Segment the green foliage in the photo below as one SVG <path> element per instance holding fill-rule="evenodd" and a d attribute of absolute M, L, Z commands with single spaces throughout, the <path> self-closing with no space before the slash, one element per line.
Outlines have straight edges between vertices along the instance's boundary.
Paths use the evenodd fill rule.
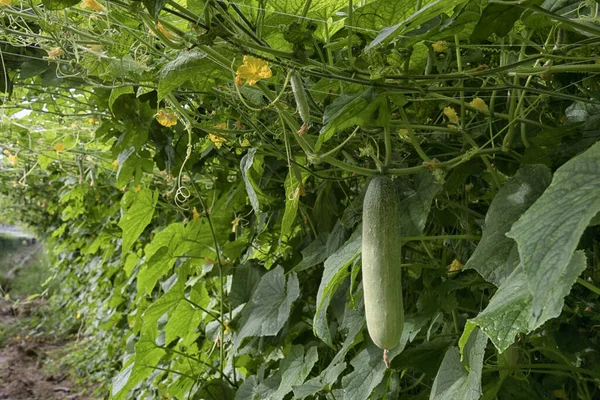
<path fill-rule="evenodd" d="M 73 363 L 86 364 L 85 348 L 95 350 L 88 372 L 103 379 L 113 398 L 237 399 L 520 398 L 597 398 L 598 348 L 598 217 L 598 82 L 600 44 L 595 5 L 589 2 L 529 1 L 516 5 L 446 0 L 417 2 L 395 1 L 284 1 L 243 3 L 199 2 L 22 3 L 2 5 L 3 63 L 13 92 L 2 98 L 3 126 L 0 136 L 0 224 L 22 221 L 47 240 L 57 292 L 52 303 L 68 316 L 56 322 L 69 330 L 77 320 L 89 346 L 72 354 Z M 382 174 L 392 176 L 401 196 L 400 212 L 402 289 L 406 318 L 400 344 L 388 353 L 389 370 L 365 328 L 361 262 L 362 201 L 368 178 Z M 303 89 L 301 116 L 287 78 L 292 74 Z"/>

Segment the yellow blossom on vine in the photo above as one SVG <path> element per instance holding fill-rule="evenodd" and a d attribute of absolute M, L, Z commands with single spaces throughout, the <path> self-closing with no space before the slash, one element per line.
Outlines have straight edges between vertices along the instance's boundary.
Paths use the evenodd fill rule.
<path fill-rule="evenodd" d="M 437 42 L 432 44 L 432 46 L 433 50 L 437 53 L 442 53 L 446 51 L 449 47 L 447 42 L 445 41 L 437 41 Z"/>
<path fill-rule="evenodd" d="M 11 5 L 12 1 L 10 0 L 0 0 L 0 6 L 7 6 Z"/>
<path fill-rule="evenodd" d="M 9 163 L 13 166 L 16 166 L 18 163 L 18 156 L 16 155 L 9 155 L 8 158 Z"/>
<path fill-rule="evenodd" d="M 214 143 L 215 147 L 220 148 L 224 142 L 225 143 L 227 141 L 226 138 L 215 135 L 211 133 L 209 133 L 209 137 L 210 141 Z"/>
<path fill-rule="evenodd" d="M 478 97 L 474 99 L 473 100 L 470 104 L 473 107 L 482 111 L 486 112 L 488 111 L 488 107 L 484 100 Z"/>
<path fill-rule="evenodd" d="M 91 9 L 98 12 L 103 12 L 106 10 L 105 9 L 100 3 L 95 0 L 83 0 L 80 5 L 83 8 Z"/>
<path fill-rule="evenodd" d="M 10 155 L 10 151 L 8 149 L 4 149 L 3 152 L 3 154 L 8 155 Z"/>
<path fill-rule="evenodd" d="M 193 219 L 194 221 L 199 219 L 200 217 L 200 215 L 195 206 L 192 211 L 193 215 Z"/>
<path fill-rule="evenodd" d="M 253 85 L 260 80 L 269 78 L 272 76 L 272 72 L 267 62 L 258 58 L 251 56 L 243 56 L 243 65 L 237 68 L 236 75 L 236 84 L 240 83 L 242 78 L 247 80 L 248 85 Z"/>
<path fill-rule="evenodd" d="M 456 124 L 458 123 L 458 117 L 456 111 L 451 107 L 449 106 L 444 108 L 443 112 L 450 122 Z"/>
<path fill-rule="evenodd" d="M 60 152 L 64 151 L 64 143 L 60 142 L 57 142 L 53 147 L 54 150 L 58 152 Z"/>
<path fill-rule="evenodd" d="M 53 59 L 61 56 L 64 55 L 64 51 L 63 49 L 59 47 L 54 47 L 56 48 L 52 48 L 49 50 L 47 50 L 49 59 Z"/>
<path fill-rule="evenodd" d="M 135 193 L 139 193 L 141 191 L 142 187 L 142 185 L 140 184 L 138 185 L 137 186 L 133 188 L 133 190 Z"/>
<path fill-rule="evenodd" d="M 114 160 L 111 165 L 113 169 L 117 169 L 118 168 L 120 163 L 119 160 Z"/>
<path fill-rule="evenodd" d="M 76 319 L 79 319 L 81 317 L 81 313 L 79 312 L 77 312 L 76 315 Z"/>
<path fill-rule="evenodd" d="M 242 140 L 241 145 L 243 147 L 249 147 L 251 145 L 250 141 L 246 138 Z"/>
<path fill-rule="evenodd" d="M 171 127 L 177 124 L 178 118 L 176 113 L 172 112 L 169 110 L 159 109 L 156 115 L 156 120 L 163 126 L 167 127 Z"/>
<path fill-rule="evenodd" d="M 462 270 L 463 266 L 463 265 L 458 259 L 454 259 L 450 265 L 448 267 L 448 272 L 453 273 Z"/>
<path fill-rule="evenodd" d="M 225 328 L 223 334 L 226 335 L 230 333 L 229 323 L 230 322 L 226 320 L 225 322 L 224 320 L 224 326 Z"/>

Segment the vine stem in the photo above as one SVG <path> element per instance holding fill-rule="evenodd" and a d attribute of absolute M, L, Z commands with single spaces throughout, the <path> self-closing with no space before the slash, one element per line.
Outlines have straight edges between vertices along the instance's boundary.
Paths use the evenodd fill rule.
<path fill-rule="evenodd" d="M 576 282 L 585 287 L 594 293 L 598 295 L 600 295 L 600 288 L 588 282 L 581 278 L 578 278 Z"/>

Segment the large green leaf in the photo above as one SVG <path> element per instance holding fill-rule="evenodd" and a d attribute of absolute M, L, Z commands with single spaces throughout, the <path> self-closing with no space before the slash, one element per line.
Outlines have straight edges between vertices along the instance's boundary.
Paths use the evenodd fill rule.
<path fill-rule="evenodd" d="M 122 254 L 126 255 L 129 251 L 131 247 L 151 221 L 153 216 L 158 198 L 158 190 L 153 193 L 150 189 L 144 188 L 137 194 L 135 199 L 127 211 L 122 217 L 118 225 L 123 230 L 122 241 Z"/>
<path fill-rule="evenodd" d="M 518 19 L 520 15 L 525 11 L 522 8 L 511 4 L 489 3 L 483 11 L 480 19 L 474 29 L 471 36 L 471 40 L 475 42 L 487 39 L 490 35 L 495 34 L 501 37 L 505 36 L 512 28 L 514 24 Z"/>
<path fill-rule="evenodd" d="M 293 386 L 302 384 L 311 371 L 318 359 L 317 346 L 311 346 L 305 354 L 303 345 L 294 345 L 282 361 L 279 370 L 281 377 L 281 382 L 279 387 L 271 399 L 276 400 L 282 400 L 288 393 L 292 391 Z"/>
<path fill-rule="evenodd" d="M 497 286 L 501 285 L 512 272 L 518 263 L 518 258 L 516 242 L 505 235 L 519 218 L 538 198 L 548 186 L 551 180 L 550 170 L 542 165 L 524 165 L 515 176 L 508 180 L 495 196 L 489 208 L 485 218 L 485 223 L 482 238 L 474 252 L 466 263 L 465 268 L 475 269 L 483 278 Z"/>
<path fill-rule="evenodd" d="M 348 266 L 360 255 L 362 241 L 361 230 L 357 229 L 348 241 L 325 261 L 323 276 L 317 293 L 316 306 L 317 307 L 313 321 L 314 334 L 330 346 L 333 346 L 332 338 L 330 333 L 326 316 L 326 312 L 330 302 L 337 289 L 350 272 Z"/>
<path fill-rule="evenodd" d="M 540 314 L 537 318 L 533 316 L 533 297 L 528 288 L 526 273 L 521 265 L 516 268 L 494 295 L 486 308 L 467 324 L 477 325 L 487 335 L 501 353 L 505 350 L 514 342 L 517 333 L 528 333 L 536 329 L 549 319 L 554 318 L 560 315 L 564 302 L 564 297 L 569 293 L 572 286 L 581 272 L 586 268 L 586 259 L 583 252 L 577 251 L 572 257 L 568 266 L 561 276 L 559 282 L 548 289 L 553 295 L 548 297 L 548 301 L 542 309 Z M 461 341 L 467 340 L 472 329 L 466 327 Z"/>
<path fill-rule="evenodd" d="M 197 90 L 204 91 L 208 91 L 219 77 L 220 79 L 223 75 L 223 70 L 207 58 L 205 53 L 199 50 L 182 50 L 174 60 L 166 64 L 162 69 L 160 73 L 160 78 L 158 86 L 158 99 L 161 100 L 175 89 L 189 80 Z"/>
<path fill-rule="evenodd" d="M 454 0 L 436 0 L 424 6 L 409 16 L 401 22 L 392 26 L 384 28 L 381 31 L 373 41 L 366 46 L 365 51 L 367 51 L 378 45 L 386 43 L 397 37 L 404 32 L 417 28 L 422 24 L 442 13 L 449 13 L 457 5 L 466 1 Z"/>
<path fill-rule="evenodd" d="M 244 338 L 252 336 L 269 336 L 276 335 L 280 330 L 288 319 L 293 302 L 299 297 L 299 283 L 296 273 L 289 274 L 286 284 L 283 267 L 277 266 L 276 268 L 266 273 L 262 278 L 256 288 L 250 300 L 240 313 L 239 328 L 234 338 L 234 347 L 237 349 Z"/>
<path fill-rule="evenodd" d="M 451 347 L 446 353 L 432 387 L 430 397 L 431 400 L 453 400 L 457 399 L 466 400 L 478 400 L 482 394 L 481 381 L 484 355 L 487 342 L 487 337 L 477 329 L 469 338 L 463 351 L 465 366 L 461 361 L 461 353 L 457 347 Z"/>
<path fill-rule="evenodd" d="M 332 102 L 325 110 L 323 117 L 323 127 L 321 128 L 317 146 L 317 151 L 321 144 L 329 140 L 335 133 L 356 125 L 361 126 L 366 126 L 376 124 L 374 120 L 377 111 L 381 105 L 386 100 L 385 96 L 379 96 L 374 88 L 369 88 L 363 92 L 346 94 L 341 96 Z"/>
<path fill-rule="evenodd" d="M 555 304 L 563 287 L 571 287 L 577 277 L 569 271 L 571 259 L 581 236 L 590 221 L 600 210 L 600 143 L 597 143 L 585 152 L 567 162 L 557 170 L 550 186 L 542 195 L 513 226 L 507 236 L 516 240 L 522 267 L 529 291 L 533 297 L 533 309 L 531 310 L 533 318 L 540 318 L 548 304 Z"/>
<path fill-rule="evenodd" d="M 384 351 L 377 347 L 370 341 L 366 348 L 357 354 L 351 362 L 355 370 L 342 378 L 342 386 L 344 389 L 344 399 L 350 400 L 363 399 L 367 399 L 374 389 L 382 380 L 386 371 L 386 366 L 382 357 Z M 403 351 L 408 342 L 413 341 L 428 319 L 418 318 L 411 316 L 405 319 L 405 325 L 399 345 L 390 351 L 388 356 L 391 361 Z"/>

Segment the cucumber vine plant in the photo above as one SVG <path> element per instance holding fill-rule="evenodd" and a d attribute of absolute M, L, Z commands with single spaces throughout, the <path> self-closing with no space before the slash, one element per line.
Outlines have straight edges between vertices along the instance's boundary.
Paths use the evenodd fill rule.
<path fill-rule="evenodd" d="M 600 153 L 599 4 L 593 1 L 329 0 L 324 1 L 68 0 L 0 0 L 1 38 L 0 222 L 20 221 L 37 229 L 52 249 L 55 278 L 62 283 L 56 304 L 82 320 L 103 374 L 112 378 L 101 387 L 114 398 L 315 399 L 419 398 L 446 399 L 593 398 L 599 394 L 598 329 L 599 264 L 598 231 Z M 389 370 L 366 333 L 360 274 L 362 198 L 369 179 L 382 174 L 392 176 L 401 196 L 402 279 L 405 325 L 399 344 L 387 353 Z"/>

